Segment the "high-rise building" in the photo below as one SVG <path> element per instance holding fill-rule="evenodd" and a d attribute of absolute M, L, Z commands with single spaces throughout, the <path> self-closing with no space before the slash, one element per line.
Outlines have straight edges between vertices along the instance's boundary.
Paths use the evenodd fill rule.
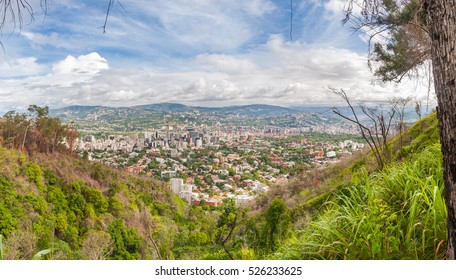
<path fill-rule="evenodd" d="M 173 178 L 170 180 L 171 184 L 171 189 L 175 194 L 179 194 L 183 189 L 184 184 L 183 183 L 183 179 L 181 178 Z"/>
<path fill-rule="evenodd" d="M 183 187 L 182 191 L 180 192 L 179 197 L 185 200 L 190 204 L 191 204 L 192 194 L 192 190 L 194 186 L 195 185 L 188 184 L 184 184 Z"/>
<path fill-rule="evenodd" d="M 198 148 L 202 147 L 203 144 L 202 139 L 198 138 L 196 140 L 196 147 Z"/>

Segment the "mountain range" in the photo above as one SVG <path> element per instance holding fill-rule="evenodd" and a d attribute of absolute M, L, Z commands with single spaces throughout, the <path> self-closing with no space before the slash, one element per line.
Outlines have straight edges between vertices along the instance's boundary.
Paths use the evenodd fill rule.
<path fill-rule="evenodd" d="M 115 112 L 120 112 L 128 110 L 131 111 L 140 111 L 161 113 L 174 112 L 176 113 L 205 112 L 209 113 L 214 112 L 230 114 L 236 114 L 253 116 L 268 115 L 268 116 L 275 115 L 280 115 L 293 114 L 303 112 L 303 110 L 278 106 L 259 104 L 235 106 L 215 107 L 189 106 L 177 103 L 159 103 L 155 104 L 151 104 L 126 107 L 91 106 L 78 106 L 80 105 L 64 107 L 59 109 L 51 109 L 49 114 L 56 116 L 65 117 L 71 115 L 82 115 L 94 113 L 101 110 L 109 110 Z"/>

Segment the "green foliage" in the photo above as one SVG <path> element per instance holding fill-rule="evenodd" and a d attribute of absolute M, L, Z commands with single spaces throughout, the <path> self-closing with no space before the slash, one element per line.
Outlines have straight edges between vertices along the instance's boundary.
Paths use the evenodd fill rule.
<path fill-rule="evenodd" d="M 32 230 L 34 234 L 37 238 L 38 239 L 37 244 L 37 248 L 42 249 L 46 248 L 50 248 L 52 244 L 54 233 L 54 225 L 51 219 L 46 217 L 40 216 L 37 220 L 32 226 Z"/>
<path fill-rule="evenodd" d="M 100 164 L 95 164 L 94 168 L 92 172 L 92 176 L 94 178 L 92 179 L 99 180 L 104 178 L 104 175 L 102 169 L 102 165 Z"/>
<path fill-rule="evenodd" d="M 35 163 L 31 162 L 30 162 L 26 165 L 25 169 L 25 173 L 27 176 L 29 180 L 29 181 L 34 183 L 39 187 L 41 187 L 43 183 L 43 173 L 39 165 Z"/>
<path fill-rule="evenodd" d="M 140 251 L 141 239 L 138 235 L 134 229 L 126 227 L 122 220 L 117 219 L 109 226 L 108 231 L 113 241 L 113 250 L 110 256 L 110 259 L 117 260 L 130 260 L 139 259 L 140 255 Z"/>
<path fill-rule="evenodd" d="M 269 207 L 265 213 L 265 219 L 266 221 L 264 231 L 265 248 L 270 251 L 275 251 L 280 241 L 285 239 L 288 228 L 290 223 L 290 219 L 287 206 L 285 204 L 279 197 L 276 197 L 271 203 Z"/>
<path fill-rule="evenodd" d="M 207 234 L 203 232 L 194 232 L 190 234 L 189 239 L 189 244 L 192 246 L 198 246 L 205 245 L 209 242 L 209 238 Z"/>
<path fill-rule="evenodd" d="M 125 208 L 121 201 L 120 200 L 117 196 L 113 196 L 109 198 L 109 212 L 112 213 L 113 216 L 120 218 Z"/>
<path fill-rule="evenodd" d="M 328 208 L 305 228 L 297 244 L 285 246 L 275 256 L 276 258 L 323 259 L 439 259 L 444 258 L 444 252 L 446 237 L 446 220 L 447 214 L 443 196 L 443 179 L 441 161 L 440 145 L 434 144 L 406 161 L 387 168 L 380 173 L 365 176 L 363 182 L 342 189 L 337 196 L 337 200 L 330 202 Z"/>
<path fill-rule="evenodd" d="M 423 64 L 426 60 L 430 58 L 430 45 L 429 36 L 420 24 L 424 23 L 424 19 L 420 17 L 421 2 L 413 0 L 399 6 L 395 1 L 383 1 L 383 7 L 386 12 L 376 18 L 376 24 L 381 25 L 388 25 L 395 28 L 389 28 L 391 39 L 385 42 L 381 42 L 375 43 L 372 51 L 373 59 L 381 65 L 375 70 L 375 75 L 379 77 L 384 81 L 394 81 L 398 82 L 413 69 Z"/>
<path fill-rule="evenodd" d="M 108 201 L 99 190 L 89 187 L 85 186 L 82 190 L 83 195 L 87 203 L 91 204 L 95 210 L 97 214 L 101 214 L 107 212 L 109 204 Z"/>
<path fill-rule="evenodd" d="M 67 259 L 80 258 L 82 249 L 87 250 L 84 240 L 90 230 L 101 230 L 113 235 L 112 241 L 116 248 L 109 257 L 113 259 L 135 259 L 147 257 L 142 251 L 153 245 L 144 234 L 140 235 L 137 230 L 143 226 L 142 221 L 138 219 L 137 211 L 149 211 L 171 218 L 178 214 L 180 223 L 186 224 L 185 216 L 187 204 L 175 208 L 175 201 L 171 200 L 160 184 L 107 169 L 98 164 L 92 168 L 90 163 L 67 159 L 58 156 L 56 160 L 42 156 L 44 163 L 26 159 L 19 153 L 0 147 L 0 162 L 7 165 L 7 173 L 4 168 L 0 177 L 0 232 L 5 238 L 7 246 L 17 246 L 12 248 L 6 247 L 8 258 L 33 258 L 32 254 L 17 245 L 17 232 L 28 232 L 31 246 L 35 251 L 51 249 L 51 253 L 44 255 L 45 259 Z M 162 252 L 167 256 L 172 256 L 174 226 L 176 222 L 167 218 L 153 233 L 157 238 Z M 112 187 L 104 195 L 99 182 Z M 81 179 L 75 180 L 68 176 L 76 171 Z M 139 225 L 136 229 L 125 227 L 126 223 Z M 61 173 L 62 166 L 66 166 L 69 172 Z M 127 203 L 135 207 L 125 207 L 123 203 Z M 31 221 L 30 225 L 25 225 L 26 221 Z M 100 257 L 96 253 L 91 256 Z M 112 221 L 118 218 L 117 223 Z"/>
<path fill-rule="evenodd" d="M 0 178 L 0 193 L 1 197 L 0 202 L 0 234 L 7 236 L 14 230 L 18 223 L 18 219 L 20 218 L 21 214 L 21 209 L 17 207 L 18 202 L 16 196 L 14 192 L 14 188 L 9 180 L 4 179 L 6 178 Z"/>

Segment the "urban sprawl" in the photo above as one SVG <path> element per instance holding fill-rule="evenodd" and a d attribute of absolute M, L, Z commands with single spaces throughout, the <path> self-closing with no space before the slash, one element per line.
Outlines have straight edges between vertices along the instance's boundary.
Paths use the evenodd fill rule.
<path fill-rule="evenodd" d="M 216 206 L 226 197 L 234 198 L 237 204 L 248 202 L 262 193 L 267 192 L 271 184 L 286 184 L 291 176 L 301 165 L 313 168 L 322 168 L 345 157 L 349 157 L 354 152 L 363 148 L 364 144 L 351 140 L 328 141 L 323 137 L 311 137 L 311 132 L 323 135 L 341 133 L 358 134 L 354 127 L 331 126 L 295 128 L 269 127 L 257 128 L 253 127 L 194 125 L 173 123 L 154 129 L 145 130 L 141 133 L 131 133 L 127 135 L 102 133 L 96 136 L 88 134 L 80 139 L 78 145 L 82 154 L 90 160 L 126 170 L 131 173 L 140 174 L 169 181 L 171 190 L 190 204 Z"/>

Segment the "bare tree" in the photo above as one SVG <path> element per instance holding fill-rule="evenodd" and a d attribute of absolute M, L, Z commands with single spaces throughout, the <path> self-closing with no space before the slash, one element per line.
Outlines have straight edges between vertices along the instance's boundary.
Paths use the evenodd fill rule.
<path fill-rule="evenodd" d="M 103 260 L 107 259 L 112 252 L 113 248 L 112 245 L 113 243 L 109 234 L 105 232 L 92 230 L 93 231 L 89 231 L 83 242 L 81 249 L 81 252 L 84 257 L 90 260 Z"/>
<path fill-rule="evenodd" d="M 391 128 L 392 123 L 396 113 L 392 107 L 384 108 L 384 106 L 380 105 L 372 107 L 369 107 L 365 105 L 361 105 L 361 109 L 364 114 L 371 120 L 374 131 L 375 138 L 377 145 L 381 147 L 381 154 L 385 162 L 390 159 L 390 154 L 387 143 L 389 139 Z"/>
<path fill-rule="evenodd" d="M 17 30 L 21 31 L 23 27 L 32 23 L 35 19 L 36 10 L 40 8 L 43 13 L 45 17 L 48 11 L 49 5 L 49 0 L 32 1 L 28 0 L 0 0 L 0 32 L 4 33 L 3 32 L 6 27 L 11 27 L 11 33 L 13 33 Z M 104 22 L 101 28 L 105 34 L 109 16 L 116 2 L 123 10 L 126 10 L 122 4 L 119 0 L 106 0 L 107 4 L 106 14 Z"/>
<path fill-rule="evenodd" d="M 339 96 L 347 103 L 350 113 L 348 114 L 342 113 L 339 108 L 333 106 L 332 110 L 335 114 L 357 125 L 360 131 L 362 136 L 370 148 L 376 159 L 378 165 L 381 170 L 384 166 L 385 162 L 389 160 L 389 153 L 387 145 L 387 141 L 389 136 L 392 121 L 395 115 L 395 111 L 391 108 L 387 110 L 382 106 L 370 107 L 364 105 L 360 105 L 361 110 L 365 116 L 369 119 L 370 124 L 361 121 L 347 94 L 343 89 L 337 90 L 333 88 L 329 88 L 330 92 Z"/>
<path fill-rule="evenodd" d="M 411 101 L 412 100 L 412 96 L 407 96 L 409 97 L 396 97 L 390 98 L 388 102 L 392 107 L 396 114 L 397 118 L 396 127 L 399 132 L 400 146 L 401 150 L 403 146 L 403 135 L 402 135 L 406 127 L 406 123 L 404 122 L 405 116 L 405 110 L 407 106 Z"/>

